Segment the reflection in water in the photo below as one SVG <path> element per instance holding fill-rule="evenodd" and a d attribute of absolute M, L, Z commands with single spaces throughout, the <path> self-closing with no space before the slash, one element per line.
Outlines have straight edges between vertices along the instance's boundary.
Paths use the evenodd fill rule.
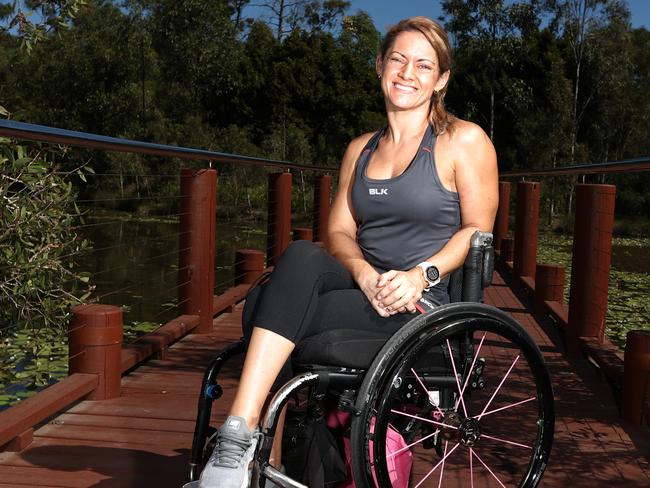
<path fill-rule="evenodd" d="M 85 237 L 93 243 L 93 250 L 78 260 L 80 269 L 91 272 L 91 283 L 96 287 L 92 297 L 104 304 L 110 304 L 124 307 L 125 323 L 142 322 L 164 323 L 178 315 L 176 309 L 178 286 L 177 276 L 179 251 L 178 246 L 179 223 L 175 222 L 125 220 L 102 222 L 84 228 Z M 266 237 L 259 228 L 219 221 L 217 231 L 215 282 L 215 293 L 220 293 L 234 283 L 233 269 L 235 249 L 245 247 L 263 249 Z"/>

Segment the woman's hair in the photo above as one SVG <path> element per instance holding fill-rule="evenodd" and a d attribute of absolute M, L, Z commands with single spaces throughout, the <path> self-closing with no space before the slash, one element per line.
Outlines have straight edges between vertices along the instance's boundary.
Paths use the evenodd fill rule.
<path fill-rule="evenodd" d="M 380 46 L 379 56 L 383 62 L 399 34 L 410 31 L 419 32 L 425 36 L 435 51 L 438 59 L 438 66 L 440 74 L 450 70 L 452 61 L 452 49 L 447 34 L 439 24 L 428 18 L 421 16 L 416 16 L 401 21 L 389 29 Z M 429 115 L 429 119 L 437 135 L 450 128 L 456 117 L 446 111 L 443 100 L 446 95 L 448 80 L 444 87 L 438 91 L 434 91 L 431 100 Z"/>

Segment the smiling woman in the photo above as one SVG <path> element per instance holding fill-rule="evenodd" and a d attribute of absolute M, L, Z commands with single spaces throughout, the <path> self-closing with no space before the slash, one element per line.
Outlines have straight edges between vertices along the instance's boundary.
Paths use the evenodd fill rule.
<path fill-rule="evenodd" d="M 377 132 L 360 135 L 349 144 L 341 165 L 338 194 L 333 202 L 328 225 L 327 251 L 303 240 L 290 246 L 277 263 L 268 281 L 249 292 L 243 316 L 247 353 L 239 385 L 228 419 L 219 431 L 214 451 L 201 476 L 200 487 L 239 488 L 248 484 L 248 464 L 257 446 L 257 426 L 265 399 L 277 378 L 286 381 L 290 365 L 287 361 L 297 343 L 333 328 L 353 329 L 369 335 L 378 333 L 393 334 L 410 321 L 414 314 L 449 302 L 449 274 L 463 264 L 475 231 L 491 231 L 498 199 L 496 155 L 490 140 L 477 125 L 457 119 L 445 110 L 444 101 L 451 68 L 451 49 L 446 33 L 437 23 L 421 16 L 401 21 L 388 31 L 375 62 L 385 103 L 387 126 Z M 280 452 L 278 442 L 271 451 L 271 464 L 280 467 Z"/>

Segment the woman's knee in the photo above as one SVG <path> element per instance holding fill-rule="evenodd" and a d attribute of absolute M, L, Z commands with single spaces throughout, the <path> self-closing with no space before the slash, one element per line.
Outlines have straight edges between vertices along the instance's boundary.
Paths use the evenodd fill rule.
<path fill-rule="evenodd" d="M 281 259 L 278 264 L 282 262 L 296 262 L 304 264 L 305 260 L 313 260 L 326 252 L 321 247 L 311 241 L 299 240 L 291 243 L 282 254 Z"/>

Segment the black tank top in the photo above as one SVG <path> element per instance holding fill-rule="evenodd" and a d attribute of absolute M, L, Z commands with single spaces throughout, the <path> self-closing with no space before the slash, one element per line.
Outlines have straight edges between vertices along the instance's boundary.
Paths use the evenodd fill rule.
<path fill-rule="evenodd" d="M 433 128 L 429 125 L 415 156 L 403 173 L 393 178 L 378 180 L 366 176 L 366 169 L 372 154 L 385 130 L 377 132 L 368 142 L 357 162 L 352 191 L 352 204 L 357 225 L 357 241 L 367 261 L 381 272 L 390 269 L 407 270 L 437 253 L 460 227 L 460 210 L 458 193 L 445 189 L 438 176 L 433 153 L 436 139 Z"/>

